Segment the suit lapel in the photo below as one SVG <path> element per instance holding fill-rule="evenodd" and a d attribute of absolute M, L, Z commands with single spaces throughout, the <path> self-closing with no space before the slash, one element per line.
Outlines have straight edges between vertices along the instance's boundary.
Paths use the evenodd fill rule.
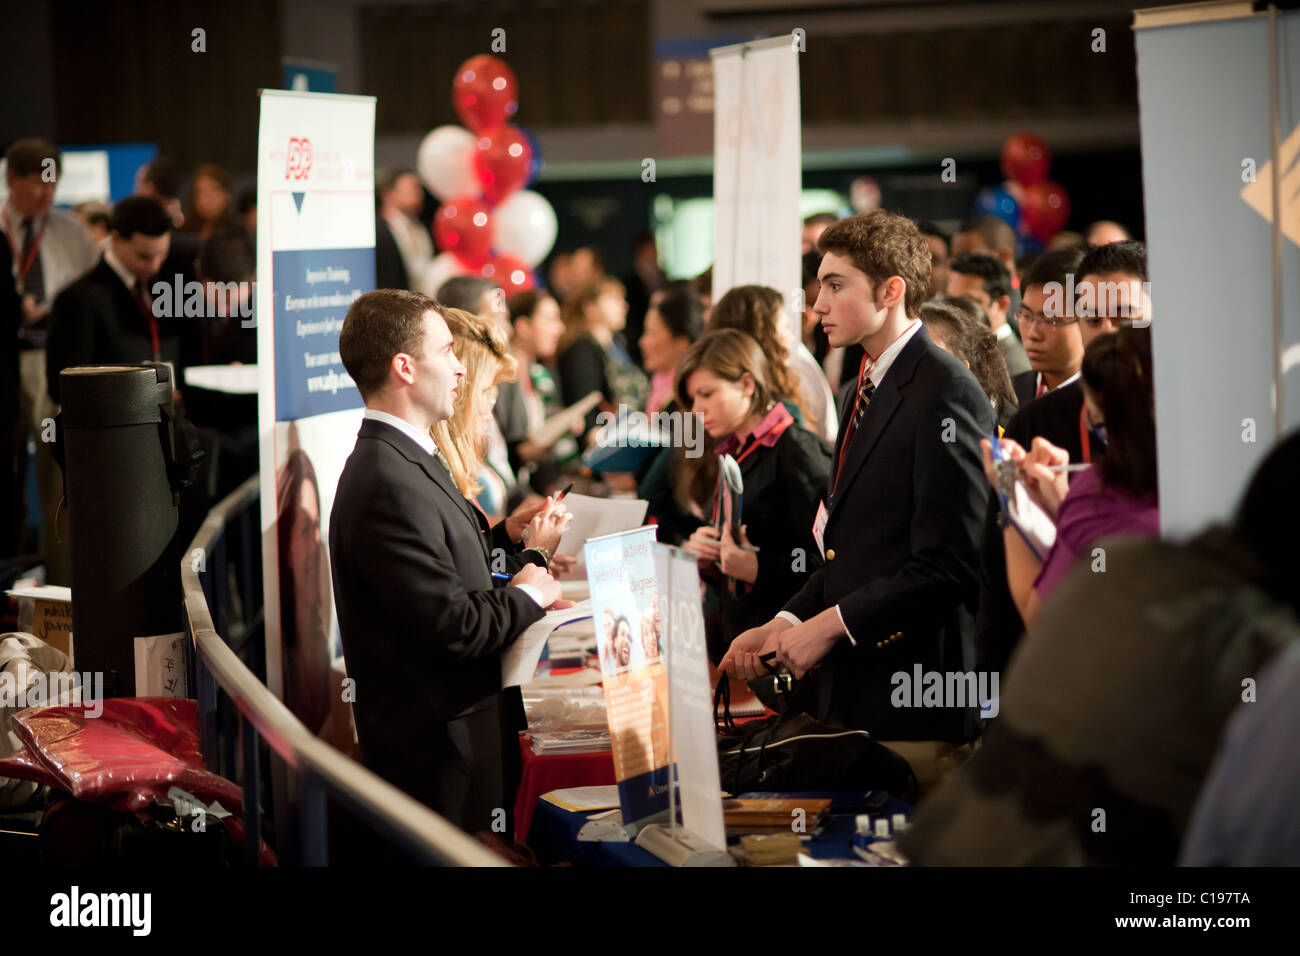
<path fill-rule="evenodd" d="M 460 492 L 447 471 L 436 459 L 429 455 L 409 437 L 386 423 L 370 419 L 365 419 L 359 432 L 361 436 L 377 438 L 387 442 L 412 463 L 418 465 L 424 472 L 452 501 L 454 505 L 470 522 L 482 539 L 481 527 L 474 508 Z"/>
<path fill-rule="evenodd" d="M 915 332 L 887 370 L 884 380 L 874 394 L 860 427 L 851 440 L 834 492 L 829 503 L 829 518 L 834 516 L 856 474 L 867 461 L 902 402 L 903 391 L 914 375 L 917 364 L 929 345 L 929 338 L 923 326 Z M 838 461 L 839 448 L 847 431 L 847 423 L 852 414 L 852 403 L 850 399 L 842 416 L 844 422 L 836 451 Z"/>

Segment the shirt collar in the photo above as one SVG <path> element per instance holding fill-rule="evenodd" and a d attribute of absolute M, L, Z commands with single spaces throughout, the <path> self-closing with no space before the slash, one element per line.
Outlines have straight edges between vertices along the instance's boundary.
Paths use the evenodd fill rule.
<path fill-rule="evenodd" d="M 374 409 L 366 408 L 363 414 L 363 418 L 385 423 L 397 429 L 409 437 L 431 456 L 436 455 L 436 446 L 431 436 L 403 419 L 388 413 Z"/>
<path fill-rule="evenodd" d="M 782 403 L 778 401 L 756 428 L 746 439 L 746 445 L 759 444 L 770 448 L 776 444 L 784 430 L 794 419 Z M 740 444 L 732 434 L 715 448 L 717 454 L 731 454 L 740 449 Z"/>
<path fill-rule="evenodd" d="M 1009 323 L 1004 323 L 995 330 L 996 337 L 999 341 L 1004 340 L 1012 336 L 1013 333 Z"/>
<path fill-rule="evenodd" d="M 870 366 L 869 377 L 875 387 L 879 388 L 887 371 L 904 347 L 922 326 L 922 320 L 916 317 L 907 328 L 881 354 Z"/>
<path fill-rule="evenodd" d="M 1066 386 L 1080 379 L 1081 375 L 1081 370 L 1075 373 L 1065 380 L 1060 383 L 1055 389 L 1048 387 L 1047 392 L 1055 391 L 1055 390 Z M 1036 390 L 1044 384 L 1044 380 L 1041 371 L 1036 375 Z"/>
<path fill-rule="evenodd" d="M 134 292 L 136 279 L 114 253 L 110 244 L 105 250 L 103 257 L 105 262 L 109 265 L 122 281 L 130 292 Z"/>

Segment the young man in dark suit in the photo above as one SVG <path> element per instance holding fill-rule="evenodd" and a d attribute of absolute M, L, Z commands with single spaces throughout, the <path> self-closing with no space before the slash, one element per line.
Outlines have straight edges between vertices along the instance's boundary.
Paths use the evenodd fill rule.
<path fill-rule="evenodd" d="M 47 387 L 51 400 L 60 401 L 60 371 L 73 366 L 163 361 L 171 363 L 180 375 L 182 319 L 177 319 L 178 311 L 167 307 L 173 297 L 169 290 L 166 303 L 154 303 L 149 284 L 168 255 L 171 221 L 162 204 L 150 197 L 132 196 L 119 201 L 112 214 L 110 243 L 96 267 L 61 293 L 53 304 L 46 355 Z"/>
<path fill-rule="evenodd" d="M 338 483 L 329 532 L 334 597 L 349 675 L 356 683 L 354 710 L 362 756 L 369 768 L 469 832 L 490 829 L 500 809 L 508 816 L 503 785 L 501 652 L 559 599 L 559 585 L 543 567 L 527 564 L 504 588 L 492 586 L 486 528 L 452 480 L 429 433 L 433 423 L 449 418 L 464 369 L 453 351 L 453 337 L 435 301 L 406 290 L 379 290 L 364 294 L 351 305 L 340 335 L 340 356 L 366 404 L 365 419 Z"/>
<path fill-rule="evenodd" d="M 746 680 L 763 676 L 760 655 L 770 652 L 809 687 L 800 687 L 821 719 L 868 731 L 909 759 L 923 788 L 969 753 L 979 702 L 926 708 L 893 702 L 897 673 L 972 671 L 974 666 L 972 618 L 977 592 L 978 542 L 987 495 L 978 442 L 995 428 L 993 410 L 977 381 L 960 362 L 931 342 L 918 316 L 929 289 L 931 258 L 927 244 L 911 220 L 878 210 L 837 222 L 821 235 L 820 293 L 813 307 L 833 347 L 861 344 L 867 353 L 858 371 L 858 386 L 840 406 L 841 426 L 832 463 L 824 531 L 814 531 L 824 547 L 825 562 L 775 618 L 735 639 L 721 668 Z"/>

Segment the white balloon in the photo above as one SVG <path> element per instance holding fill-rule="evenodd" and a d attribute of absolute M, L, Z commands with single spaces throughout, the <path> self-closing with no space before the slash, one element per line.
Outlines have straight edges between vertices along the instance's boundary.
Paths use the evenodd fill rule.
<path fill-rule="evenodd" d="M 429 264 L 421 278 L 420 292 L 430 297 L 435 297 L 438 290 L 444 282 L 455 276 L 471 274 L 451 252 L 444 252 L 434 257 Z"/>
<path fill-rule="evenodd" d="M 498 252 L 516 257 L 531 268 L 537 266 L 551 250 L 557 236 L 557 222 L 554 210 L 545 198 L 531 190 L 519 190 L 507 197 L 493 212 L 495 228 L 495 246 Z"/>
<path fill-rule="evenodd" d="M 417 155 L 417 170 L 424 185 L 442 202 L 467 195 L 478 197 L 481 193 L 481 185 L 472 165 L 476 139 L 472 133 L 460 126 L 446 125 L 432 130 L 420 144 Z"/>

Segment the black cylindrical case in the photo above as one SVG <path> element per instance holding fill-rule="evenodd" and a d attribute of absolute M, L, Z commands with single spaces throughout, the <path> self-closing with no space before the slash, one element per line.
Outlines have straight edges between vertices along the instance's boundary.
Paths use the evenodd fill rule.
<path fill-rule="evenodd" d="M 62 416 L 58 440 L 62 440 L 72 568 L 73 635 L 76 670 L 103 674 L 105 697 L 134 696 L 134 638 L 182 631 L 179 553 L 174 540 L 179 515 L 169 476 L 173 385 L 168 365 L 70 367 L 61 373 Z"/>

